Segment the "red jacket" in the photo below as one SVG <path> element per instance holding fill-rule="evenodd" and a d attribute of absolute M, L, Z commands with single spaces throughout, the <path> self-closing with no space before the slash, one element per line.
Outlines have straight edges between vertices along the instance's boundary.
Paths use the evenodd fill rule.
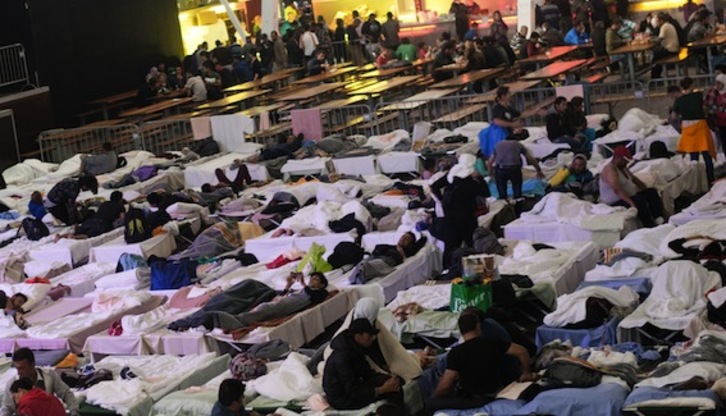
<path fill-rule="evenodd" d="M 17 404 L 16 414 L 26 416 L 65 416 L 66 414 L 63 404 L 54 396 L 37 387 L 35 387 L 22 397 Z"/>

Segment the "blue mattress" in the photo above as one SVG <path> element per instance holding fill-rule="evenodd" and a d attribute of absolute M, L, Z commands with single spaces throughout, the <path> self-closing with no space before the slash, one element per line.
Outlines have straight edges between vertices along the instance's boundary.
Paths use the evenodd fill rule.
<path fill-rule="evenodd" d="M 533 414 L 620 416 L 623 404 L 628 394 L 628 390 L 619 384 L 605 383 L 591 388 L 566 388 L 547 391 L 540 394 L 531 402 L 527 403 L 520 400 L 497 400 L 477 409 L 459 410 L 445 410 L 441 412 L 449 416 L 470 416 L 483 413 L 493 416 L 528 415 Z"/>
<path fill-rule="evenodd" d="M 522 191 L 523 195 L 532 195 L 541 196 L 545 195 L 546 182 L 539 179 L 529 179 L 524 181 L 523 180 Z M 489 184 L 490 193 L 492 197 L 498 198 L 499 196 L 495 181 L 491 180 Z M 508 182 L 507 188 L 508 196 L 512 197 L 513 193 L 512 184 Z"/>
<path fill-rule="evenodd" d="M 580 346 L 584 348 L 591 347 L 598 347 L 617 343 L 617 329 L 620 319 L 613 317 L 610 321 L 598 327 L 590 329 L 572 329 L 556 328 L 543 325 L 539 326 L 536 330 L 535 343 L 538 349 L 550 342 L 559 339 L 563 341 L 570 340 L 573 346 Z"/>

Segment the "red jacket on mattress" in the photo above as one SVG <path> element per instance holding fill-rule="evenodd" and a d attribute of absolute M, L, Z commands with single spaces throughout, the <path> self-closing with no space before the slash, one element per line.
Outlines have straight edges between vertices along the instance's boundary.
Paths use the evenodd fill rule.
<path fill-rule="evenodd" d="M 26 416 L 65 416 L 66 414 L 63 404 L 54 396 L 39 388 L 35 387 L 20 398 L 17 404 L 16 414 Z"/>

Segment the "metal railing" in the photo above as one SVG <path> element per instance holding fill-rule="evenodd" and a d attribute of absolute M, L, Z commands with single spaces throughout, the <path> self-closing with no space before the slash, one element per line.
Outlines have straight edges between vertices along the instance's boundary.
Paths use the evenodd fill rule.
<path fill-rule="evenodd" d="M 648 111 L 652 111 L 652 100 L 655 98 L 660 98 L 665 97 L 668 95 L 667 91 L 669 87 L 674 86 L 679 87 L 679 84 L 683 77 L 673 77 L 669 78 L 663 78 L 651 80 L 647 83 L 647 104 Z M 715 80 L 715 75 L 711 74 L 707 74 L 705 75 L 697 75 L 689 77 L 694 81 L 695 88 L 705 90 L 711 87 Z"/>
<path fill-rule="evenodd" d="M 590 112 L 597 112 L 599 107 L 607 106 L 608 112 L 612 117 L 614 114 L 614 108 L 620 103 L 628 101 L 633 101 L 640 102 L 647 99 L 647 90 L 642 82 L 636 81 L 623 81 L 619 82 L 588 84 L 584 85 L 585 91 Z"/>
<path fill-rule="evenodd" d="M 25 49 L 21 43 L 9 45 L 0 47 L 0 87 L 23 83 L 26 85 L 32 85 L 27 65 Z"/>
<path fill-rule="evenodd" d="M 152 121 L 144 123 L 139 126 L 139 133 L 143 143 L 143 149 L 152 153 L 159 155 L 173 151 L 180 151 L 185 147 L 190 147 L 194 142 L 194 138 L 190 119 L 182 119 L 184 120 L 164 121 Z"/>
<path fill-rule="evenodd" d="M 52 163 L 59 163 L 80 153 L 92 153 L 101 150 L 104 143 L 109 142 L 118 153 L 144 148 L 138 126 L 134 124 L 125 124 L 121 125 L 90 128 L 60 129 L 50 130 L 40 133 L 38 141 L 40 149 L 41 160 Z"/>
<path fill-rule="evenodd" d="M 410 131 L 417 122 L 424 121 L 431 122 L 436 128 L 446 128 L 451 130 L 470 121 L 487 121 L 486 104 L 469 102 L 475 99 L 477 95 L 455 95 L 429 100 L 408 100 L 388 102 L 382 102 L 375 107 L 375 121 L 379 126 L 377 134 L 388 132 L 397 129 Z"/>

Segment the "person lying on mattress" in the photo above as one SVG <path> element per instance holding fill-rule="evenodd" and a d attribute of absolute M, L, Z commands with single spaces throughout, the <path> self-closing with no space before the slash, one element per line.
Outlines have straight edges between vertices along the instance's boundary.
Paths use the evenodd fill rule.
<path fill-rule="evenodd" d="M 716 260 L 723 261 L 726 257 L 726 240 L 717 240 L 708 236 L 696 235 L 685 238 L 681 238 L 673 240 L 668 244 L 669 248 L 675 252 L 682 255 L 682 258 L 696 261 L 705 260 Z"/>
<path fill-rule="evenodd" d="M 335 337 L 331 342 L 332 353 L 326 360 L 322 383 L 329 405 L 338 410 L 350 410 L 362 408 L 378 400 L 384 400 L 403 407 L 402 378 L 380 373 L 373 370 L 366 358 L 367 352 L 373 345 L 379 332 L 366 318 L 360 318 L 351 321 L 350 326 Z"/>
<path fill-rule="evenodd" d="M 110 197 L 110 200 L 102 203 L 94 215 L 84 221 L 75 227 L 74 234 L 56 235 L 56 241 L 61 238 L 84 239 L 95 237 L 110 231 L 117 227 L 122 225 L 125 211 L 123 195 L 120 191 L 113 191 Z"/>
<path fill-rule="evenodd" d="M 19 328 L 23 329 L 27 326 L 23 317 L 25 312 L 23 306 L 28 300 L 27 296 L 21 293 L 17 293 L 8 298 L 7 294 L 3 291 L 0 291 L 0 305 L 4 305 L 3 310 L 6 316 L 12 317 L 15 323 Z"/>
<path fill-rule="evenodd" d="M 384 244 L 377 244 L 369 257 L 365 259 L 354 268 L 348 280 L 353 284 L 362 284 L 372 279 L 385 276 L 391 273 L 395 267 L 403 263 L 405 259 L 413 256 L 425 246 L 427 239 L 425 236 L 417 240 L 415 235 L 411 232 L 405 232 L 399 239 L 396 245 Z"/>
<path fill-rule="evenodd" d="M 212 313 L 214 327 L 226 330 L 232 330 L 257 324 L 262 322 L 285 317 L 322 302 L 328 297 L 329 293 L 327 289 L 328 281 L 322 272 L 311 272 L 307 284 L 302 273 L 293 272 L 288 276 L 286 288 L 281 296 L 274 297 L 273 301 L 262 303 L 250 311 L 234 315 L 220 311 Z M 297 280 L 304 288 L 299 291 L 290 291 L 291 287 Z"/>
<path fill-rule="evenodd" d="M 60 377 L 53 368 L 37 368 L 35 365 L 35 358 L 33 352 L 27 348 L 20 348 L 13 353 L 12 360 L 12 364 L 18 374 L 11 379 L 6 387 L 2 401 L 2 407 L 0 407 L 0 416 L 11 416 L 17 414 L 21 414 L 16 407 L 14 396 L 11 389 L 13 382 L 20 379 L 29 379 L 33 386 L 39 388 L 63 401 L 69 412 L 69 416 L 76 416 L 80 415 L 78 403 L 74 394 L 68 386 Z"/>
<path fill-rule="evenodd" d="M 451 349 L 446 358 L 446 369 L 431 397 L 426 401 L 424 414 L 428 416 L 442 409 L 465 409 L 478 408 L 494 400 L 497 392 L 518 379 L 522 381 L 532 379 L 530 362 L 526 350 L 511 342 L 511 338 L 503 328 L 490 319 L 482 321 L 479 314 L 470 309 L 463 310 L 457 322 L 464 342 Z M 520 360 L 520 368 L 510 365 L 513 361 Z"/>

